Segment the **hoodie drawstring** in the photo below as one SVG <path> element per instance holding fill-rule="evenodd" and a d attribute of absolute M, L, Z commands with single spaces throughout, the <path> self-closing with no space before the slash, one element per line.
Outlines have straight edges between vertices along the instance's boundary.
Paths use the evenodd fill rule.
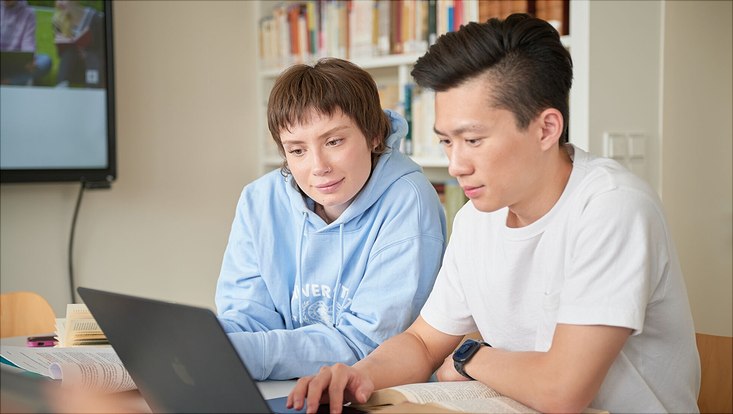
<path fill-rule="evenodd" d="M 307 215 L 308 213 L 304 211 L 303 214 L 303 218 L 298 246 L 296 262 L 296 281 L 295 281 L 298 297 L 298 322 L 301 327 L 303 323 L 302 294 L 302 279 L 301 274 L 303 250 L 303 243 L 305 236 L 305 231 L 307 220 Z"/>
<path fill-rule="evenodd" d="M 336 281 L 333 290 L 332 315 L 332 326 L 335 327 L 336 325 L 336 306 L 338 299 L 338 289 L 340 288 L 343 271 L 344 263 L 344 256 L 343 233 L 344 225 L 342 222 L 339 227 L 339 236 L 340 252 L 339 269 Z"/>

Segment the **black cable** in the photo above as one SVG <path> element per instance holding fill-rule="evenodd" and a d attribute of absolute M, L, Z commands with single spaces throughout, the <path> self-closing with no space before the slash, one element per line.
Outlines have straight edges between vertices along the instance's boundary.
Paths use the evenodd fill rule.
<path fill-rule="evenodd" d="M 81 181 L 80 187 L 72 220 L 70 234 L 68 249 L 68 258 L 69 280 L 71 303 L 76 303 L 76 299 L 73 265 L 73 255 L 74 237 L 77 218 L 83 194 L 86 187 L 86 181 Z"/>

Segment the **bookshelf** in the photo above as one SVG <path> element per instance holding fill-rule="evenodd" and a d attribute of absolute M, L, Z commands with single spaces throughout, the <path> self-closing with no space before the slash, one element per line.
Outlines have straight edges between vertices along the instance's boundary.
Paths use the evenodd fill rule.
<path fill-rule="evenodd" d="M 585 1 L 551 0 L 366 0 L 345 1 L 325 0 L 290 0 L 286 1 L 258 1 L 256 10 L 259 21 L 259 78 L 258 97 L 260 104 L 260 170 L 262 174 L 279 167 L 282 162 L 266 126 L 266 103 L 272 84 L 284 68 L 294 63 L 314 63 L 319 57 L 330 56 L 348 59 L 369 72 L 377 82 L 383 107 L 393 109 L 405 115 L 406 109 L 411 115 L 411 140 L 403 143 L 402 151 L 409 154 L 423 169 L 431 181 L 447 190 L 453 183 L 448 173 L 448 162 L 432 132 L 434 107 L 432 93 L 414 86 L 410 74 L 412 67 L 435 37 L 470 21 L 482 21 L 494 16 L 503 17 L 514 12 L 528 12 L 551 22 L 562 35 L 562 41 L 574 57 L 575 78 L 570 100 L 571 115 L 569 129 L 584 139 L 572 141 L 587 149 L 587 97 L 587 5 Z M 580 39 L 577 47 L 569 33 Z M 448 210 L 449 224 L 454 212 Z M 403 24 L 394 24 L 399 19 Z"/>

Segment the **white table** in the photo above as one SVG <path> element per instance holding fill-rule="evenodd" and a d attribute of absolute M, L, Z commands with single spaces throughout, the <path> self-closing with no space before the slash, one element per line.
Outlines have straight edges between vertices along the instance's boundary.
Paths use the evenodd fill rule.
<path fill-rule="evenodd" d="M 264 398 L 269 399 L 287 396 L 296 383 L 295 379 L 286 381 L 269 381 L 257 382 L 258 387 Z M 124 392 L 125 404 L 131 408 L 131 411 L 144 412 L 152 412 L 138 391 L 136 391 Z M 24 346 L 26 341 L 26 337 L 12 337 L 0 339 L 0 345 L 13 346 Z M 7 367 L 14 370 L 23 371 L 19 368 Z"/>

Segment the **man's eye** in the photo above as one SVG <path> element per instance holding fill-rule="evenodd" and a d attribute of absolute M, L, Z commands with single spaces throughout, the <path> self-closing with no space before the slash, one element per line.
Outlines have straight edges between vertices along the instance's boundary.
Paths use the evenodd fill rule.
<path fill-rule="evenodd" d="M 470 145 L 475 146 L 480 144 L 482 140 L 481 138 L 476 138 L 478 139 L 466 139 L 465 142 Z"/>

